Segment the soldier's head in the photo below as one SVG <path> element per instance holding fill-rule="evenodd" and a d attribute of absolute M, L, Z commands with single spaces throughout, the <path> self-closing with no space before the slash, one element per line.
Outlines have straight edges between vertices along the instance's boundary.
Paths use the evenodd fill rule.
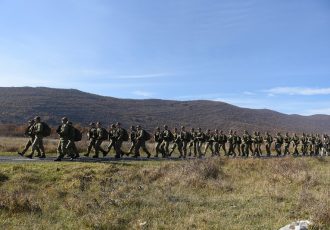
<path fill-rule="evenodd" d="M 218 134 L 219 133 L 218 129 L 215 129 L 214 132 Z"/>
<path fill-rule="evenodd" d="M 101 122 L 97 122 L 96 125 L 97 128 L 101 128 L 102 126 Z"/>
<path fill-rule="evenodd" d="M 184 131 L 185 131 L 185 126 L 181 126 L 181 130 Z"/>
<path fill-rule="evenodd" d="M 163 126 L 166 131 L 168 128 L 168 127 L 169 126 L 165 125 Z"/>
<path fill-rule="evenodd" d="M 279 137 L 281 135 L 279 131 L 277 134 Z"/>
<path fill-rule="evenodd" d="M 33 125 L 35 123 L 34 120 L 29 120 L 28 123 L 29 125 Z"/>
<path fill-rule="evenodd" d="M 72 126 L 74 124 L 70 121 L 68 121 L 68 125 Z"/>
<path fill-rule="evenodd" d="M 220 130 L 220 134 L 223 134 L 223 132 L 224 131 Z"/>
<path fill-rule="evenodd" d="M 198 130 L 200 133 L 202 129 L 199 127 Z"/>
<path fill-rule="evenodd" d="M 289 136 L 288 132 L 287 131 L 285 135 L 288 136 Z"/>
<path fill-rule="evenodd" d="M 191 128 L 191 132 L 194 132 L 196 130 L 193 128 Z"/>
<path fill-rule="evenodd" d="M 160 127 L 156 127 L 156 131 L 160 131 Z"/>
<path fill-rule="evenodd" d="M 35 123 L 39 123 L 41 120 L 42 119 L 38 116 L 37 115 L 34 119 Z"/>
<path fill-rule="evenodd" d="M 175 132 L 179 131 L 178 130 L 175 126 L 174 131 Z"/>
<path fill-rule="evenodd" d="M 68 122 L 68 118 L 66 117 L 64 117 L 61 119 L 62 123 L 62 124 L 66 124 Z"/>
<path fill-rule="evenodd" d="M 248 131 L 246 130 L 244 130 L 244 134 L 248 134 Z"/>
<path fill-rule="evenodd" d="M 117 122 L 116 125 L 117 128 L 121 127 L 121 123 L 119 122 Z"/>
<path fill-rule="evenodd" d="M 111 126 L 111 129 L 115 129 L 116 127 L 116 125 L 115 124 L 111 124 L 110 128 Z"/>
<path fill-rule="evenodd" d="M 137 125 L 136 128 L 137 130 L 141 130 L 143 128 L 139 125 Z"/>
<path fill-rule="evenodd" d="M 135 129 L 135 126 L 132 125 L 130 128 L 132 131 L 136 130 L 137 126 Z"/>
<path fill-rule="evenodd" d="M 95 127 L 95 123 L 93 122 L 92 122 L 89 124 L 92 128 Z"/>

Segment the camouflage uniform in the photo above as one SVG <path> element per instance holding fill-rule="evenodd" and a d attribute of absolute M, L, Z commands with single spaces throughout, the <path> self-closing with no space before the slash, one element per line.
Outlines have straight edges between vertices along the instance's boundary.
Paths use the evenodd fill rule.
<path fill-rule="evenodd" d="M 251 148 L 252 139 L 248 132 L 245 129 L 242 139 L 242 143 L 241 147 L 242 151 L 242 155 L 245 157 L 249 157 L 249 152 Z"/>
<path fill-rule="evenodd" d="M 159 153 L 161 153 L 163 155 L 161 148 L 161 144 L 163 140 L 162 135 L 161 131 L 160 133 L 160 129 L 161 128 L 157 127 L 155 132 L 154 135 L 154 141 L 156 142 L 155 151 L 156 152 L 155 157 L 158 157 Z"/>
<path fill-rule="evenodd" d="M 220 135 L 218 130 L 216 128 L 213 135 L 214 150 L 214 154 L 215 156 L 219 156 L 220 155 L 219 150 L 219 145 Z"/>
<path fill-rule="evenodd" d="M 299 154 L 298 148 L 299 144 L 300 141 L 298 136 L 294 133 L 291 139 L 292 144 L 293 142 L 294 151 L 293 155 L 296 156 L 300 155 Z"/>
<path fill-rule="evenodd" d="M 41 152 L 41 157 L 44 158 L 45 158 L 45 151 L 43 143 L 43 125 L 40 120 L 40 117 L 37 117 L 33 120 L 35 120 L 35 123 L 33 127 L 33 132 L 35 136 L 35 138 L 32 144 L 32 153 L 28 156 L 26 157 L 33 157 L 34 150 L 35 151 L 39 152 L 38 150 L 42 151 Z"/>
<path fill-rule="evenodd" d="M 197 154 L 197 134 L 194 129 L 193 127 L 190 132 L 190 136 L 189 149 L 189 155 L 190 157 L 193 153 L 196 158 Z"/>
<path fill-rule="evenodd" d="M 291 140 L 291 139 L 288 133 L 286 133 L 284 139 L 284 155 L 290 155 L 290 151 L 289 151 Z"/>
<path fill-rule="evenodd" d="M 93 158 L 98 158 L 99 156 L 99 152 L 101 151 L 104 157 L 105 156 L 107 155 L 107 152 L 103 149 L 101 145 L 102 145 L 103 141 L 104 141 L 108 139 L 107 132 L 104 128 L 103 129 L 100 122 L 97 122 L 96 136 L 95 149 L 95 156 L 94 154 Z"/>
<path fill-rule="evenodd" d="M 70 130 L 69 134 L 70 132 L 69 138 L 69 142 L 67 147 L 69 156 L 73 159 L 79 157 L 79 153 L 77 148 L 75 144 L 75 129 L 72 124 L 72 122 L 68 122 L 69 130 Z"/>
<path fill-rule="evenodd" d="M 227 139 L 229 146 L 229 147 L 228 151 L 226 155 L 228 156 L 231 155 L 236 156 L 236 154 L 234 150 L 234 143 L 235 139 L 234 141 L 233 131 L 231 129 L 230 131 Z"/>
<path fill-rule="evenodd" d="M 221 155 L 221 148 L 224 152 L 224 155 L 227 155 L 226 147 L 227 137 L 225 134 L 224 135 L 222 130 L 220 131 L 219 142 L 219 155 Z"/>
<path fill-rule="evenodd" d="M 18 152 L 19 155 L 24 156 L 24 155 L 27 151 L 32 145 L 34 141 L 35 137 L 35 135 L 33 131 L 34 124 L 34 120 L 30 120 L 29 123 L 28 127 L 26 129 L 24 135 L 25 133 L 25 136 L 29 137 L 29 139 L 24 148 L 22 152 Z M 41 157 L 40 151 L 38 147 L 37 149 L 38 155 L 36 156 Z M 32 156 L 34 153 L 33 151 Z"/>
<path fill-rule="evenodd" d="M 182 142 L 182 138 L 180 134 L 177 129 L 178 128 L 175 128 L 173 134 L 174 138 L 173 142 L 174 142 L 172 146 L 171 150 L 169 154 L 170 157 L 176 148 L 177 148 L 180 154 L 180 158 L 184 157 L 183 156 L 182 149 L 183 145 Z"/>
<path fill-rule="evenodd" d="M 137 126 L 136 138 L 135 151 L 135 157 L 139 157 L 140 155 L 140 148 L 147 154 L 147 158 L 150 158 L 151 155 L 146 147 L 145 142 L 146 144 L 146 131 L 141 128 L 141 126 Z"/>
<path fill-rule="evenodd" d="M 205 139 L 206 143 L 204 151 L 204 155 L 208 154 L 207 153 L 207 150 L 210 149 L 211 151 L 212 156 L 214 155 L 214 151 L 213 144 L 214 141 L 213 136 L 210 130 L 208 129 L 205 134 Z"/>
<path fill-rule="evenodd" d="M 180 136 L 182 140 L 182 147 L 183 153 L 183 157 L 186 158 L 187 154 L 187 149 L 189 141 L 190 143 L 191 137 L 191 136 L 189 132 L 185 131 L 185 127 L 183 125 L 181 128 Z"/>
<path fill-rule="evenodd" d="M 128 153 L 131 154 L 132 154 L 134 149 L 135 149 L 135 146 L 137 142 L 137 132 L 135 127 L 133 126 L 131 126 L 130 136 L 129 137 L 131 145 Z"/>
<path fill-rule="evenodd" d="M 68 154 L 68 146 L 70 138 L 70 128 L 68 124 L 68 120 L 65 116 L 63 119 L 62 117 L 62 125 L 58 127 L 57 132 L 60 137 L 59 143 L 57 149 L 58 155 L 57 159 L 54 160 L 56 161 L 61 161 L 61 160 L 64 156 Z"/>
<path fill-rule="evenodd" d="M 164 127 L 164 131 L 162 133 L 162 138 L 163 140 L 160 147 L 163 154 L 163 157 L 165 157 L 169 156 L 169 147 L 170 143 L 173 139 L 173 135 L 169 129 L 168 131 L 168 126 L 165 125 Z"/>
<path fill-rule="evenodd" d="M 109 153 L 110 152 L 112 148 L 114 148 L 116 140 L 116 128 L 115 124 L 111 124 L 108 134 L 108 136 L 109 134 L 108 139 L 110 142 L 107 147 L 107 153 Z"/>
<path fill-rule="evenodd" d="M 322 146 L 322 141 L 319 134 L 316 134 L 315 141 L 315 145 L 314 152 L 316 156 L 320 154 L 320 150 Z"/>
<path fill-rule="evenodd" d="M 273 141 L 273 137 L 267 132 L 266 131 L 264 138 L 264 140 L 266 151 L 267 156 L 271 156 L 271 146 Z"/>
<path fill-rule="evenodd" d="M 308 136 L 307 138 L 305 133 L 304 132 L 301 138 L 300 137 L 301 145 L 301 151 L 303 156 L 305 156 L 307 154 L 308 148 Z"/>
<path fill-rule="evenodd" d="M 234 153 L 237 148 L 238 154 L 238 156 L 241 156 L 241 147 L 242 141 L 241 137 L 237 135 L 236 131 L 235 130 L 233 136 L 234 140 L 234 144 L 233 149 L 234 147 Z"/>
<path fill-rule="evenodd" d="M 201 149 L 203 144 L 205 140 L 205 136 L 201 129 L 202 128 L 198 128 L 198 132 L 196 133 L 196 137 L 197 141 L 196 150 L 198 154 L 199 157 L 203 157 L 201 156 L 203 155 Z"/>
<path fill-rule="evenodd" d="M 93 147 L 95 151 L 96 149 L 96 145 L 97 131 L 95 125 L 95 123 L 90 123 L 90 125 L 91 127 L 87 133 L 87 136 L 89 141 L 87 149 L 87 153 L 84 156 L 88 157 Z"/>
<path fill-rule="evenodd" d="M 275 138 L 275 149 L 277 153 L 277 156 L 281 156 L 281 149 L 283 142 L 283 138 L 279 132 Z"/>
<path fill-rule="evenodd" d="M 124 140 L 124 133 L 125 131 L 122 127 L 121 129 L 121 125 L 119 122 L 116 124 L 116 128 L 115 135 L 116 139 L 115 142 L 114 147 L 116 155 L 115 156 L 116 158 L 120 158 L 120 157 L 125 154 L 124 153 L 121 148 L 122 144 Z"/>
<path fill-rule="evenodd" d="M 310 156 L 314 155 L 315 142 L 315 138 L 313 134 L 311 135 L 309 135 L 308 138 L 308 147 Z"/>

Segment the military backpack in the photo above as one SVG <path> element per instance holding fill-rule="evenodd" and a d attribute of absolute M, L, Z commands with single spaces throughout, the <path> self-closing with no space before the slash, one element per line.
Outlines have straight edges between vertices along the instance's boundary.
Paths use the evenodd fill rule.
<path fill-rule="evenodd" d="M 42 129 L 42 135 L 43 137 L 47 137 L 51 135 L 51 129 L 47 123 L 43 122 L 41 123 L 43 128 Z"/>

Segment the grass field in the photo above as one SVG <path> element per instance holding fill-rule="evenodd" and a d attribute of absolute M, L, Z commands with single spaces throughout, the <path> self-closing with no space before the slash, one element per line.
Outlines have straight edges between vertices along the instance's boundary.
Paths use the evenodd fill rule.
<path fill-rule="evenodd" d="M 330 158 L 288 158 L 277 159 L 216 159 L 181 161 L 158 161 L 114 163 L 30 163 L 26 164 L 6 163 L 0 165 L 0 224 L 3 229 L 277 229 L 295 220 L 308 219 L 314 221 L 316 229 L 330 229 Z"/>

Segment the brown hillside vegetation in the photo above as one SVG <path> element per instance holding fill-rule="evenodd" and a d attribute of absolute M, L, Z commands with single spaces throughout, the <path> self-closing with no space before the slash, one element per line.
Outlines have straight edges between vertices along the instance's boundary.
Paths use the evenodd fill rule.
<path fill-rule="evenodd" d="M 300 132 L 330 132 L 330 116 L 322 115 L 308 116 L 288 115 L 269 110 L 260 110 L 241 108 L 223 102 L 205 101 L 180 101 L 158 100 L 154 99 L 144 100 L 120 99 L 95 95 L 71 89 L 34 88 L 26 87 L 20 88 L 0 88 L 0 102 L 1 106 L 0 119 L 0 124 L 21 124 L 37 114 L 52 125 L 56 125 L 62 116 L 68 116 L 75 124 L 80 123 L 83 127 L 92 121 L 100 121 L 106 124 L 116 121 L 121 121 L 126 128 L 132 124 L 140 124 L 150 130 L 165 123 L 172 127 L 181 125 L 182 124 L 188 127 L 217 128 L 225 130 L 234 129 L 242 131 L 244 129 L 252 130 L 269 131 L 273 132 L 277 130 L 281 131 Z"/>

